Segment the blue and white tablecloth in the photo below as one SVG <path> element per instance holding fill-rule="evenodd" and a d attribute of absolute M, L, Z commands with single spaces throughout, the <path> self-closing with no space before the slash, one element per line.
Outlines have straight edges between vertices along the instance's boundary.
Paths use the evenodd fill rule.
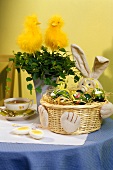
<path fill-rule="evenodd" d="M 67 145 L 48 144 L 20 143 L 13 143 L 1 142 L 0 145 L 0 170 L 113 170 L 113 120 L 109 118 L 104 120 L 103 121 L 102 128 L 99 130 L 95 132 L 88 134 L 87 138 L 84 144 L 82 145 Z"/>

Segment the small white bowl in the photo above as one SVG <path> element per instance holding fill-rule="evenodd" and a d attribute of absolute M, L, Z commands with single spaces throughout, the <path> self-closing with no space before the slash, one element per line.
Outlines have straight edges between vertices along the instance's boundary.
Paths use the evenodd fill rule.
<path fill-rule="evenodd" d="M 24 111 L 32 107 L 33 103 L 33 100 L 31 100 L 27 98 L 9 98 L 4 100 L 4 104 L 7 110 L 16 111 Z"/>

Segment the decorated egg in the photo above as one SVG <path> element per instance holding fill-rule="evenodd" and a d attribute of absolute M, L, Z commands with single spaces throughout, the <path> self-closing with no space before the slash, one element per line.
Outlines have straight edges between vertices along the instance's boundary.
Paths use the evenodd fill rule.
<path fill-rule="evenodd" d="M 86 102 L 84 99 L 83 92 L 80 90 L 76 91 L 73 95 L 73 99 L 72 99 L 75 104 L 85 104 Z"/>
<path fill-rule="evenodd" d="M 28 134 L 30 130 L 30 127 L 26 126 L 21 126 L 23 127 L 19 127 L 12 130 L 12 131 L 14 134 L 23 135 Z"/>
<path fill-rule="evenodd" d="M 73 99 L 71 100 L 73 100 L 75 104 L 81 104 L 79 105 L 85 104 L 90 101 L 91 97 L 91 95 L 87 93 L 88 94 L 84 94 L 81 90 L 77 90 L 73 95 Z"/>
<path fill-rule="evenodd" d="M 101 89 L 97 88 L 93 90 L 92 95 L 92 96 L 95 101 L 98 101 L 103 102 L 105 98 L 105 93 L 103 89 Z"/>
<path fill-rule="evenodd" d="M 89 102 L 91 98 L 91 95 L 87 93 L 88 94 L 84 94 L 84 99 L 85 97 L 86 102 Z"/>
<path fill-rule="evenodd" d="M 29 131 L 30 136 L 36 139 L 40 139 L 43 138 L 44 134 L 45 133 L 41 130 L 37 129 L 34 129 Z"/>
<path fill-rule="evenodd" d="M 66 98 L 69 98 L 70 96 L 68 91 L 66 90 L 56 90 L 58 91 L 54 91 L 51 93 L 51 97 L 56 98 L 60 96 L 62 96 Z"/>

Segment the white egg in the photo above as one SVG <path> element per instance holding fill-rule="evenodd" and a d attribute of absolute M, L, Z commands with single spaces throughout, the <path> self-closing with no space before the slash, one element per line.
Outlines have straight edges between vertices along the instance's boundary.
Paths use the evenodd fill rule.
<path fill-rule="evenodd" d="M 30 127 L 26 126 L 21 126 L 23 127 L 19 127 L 12 130 L 13 133 L 20 135 L 24 135 L 29 133 L 30 129 Z"/>
<path fill-rule="evenodd" d="M 45 133 L 41 130 L 37 129 L 34 129 L 29 131 L 30 136 L 36 139 L 40 139 L 43 138 L 44 134 Z"/>

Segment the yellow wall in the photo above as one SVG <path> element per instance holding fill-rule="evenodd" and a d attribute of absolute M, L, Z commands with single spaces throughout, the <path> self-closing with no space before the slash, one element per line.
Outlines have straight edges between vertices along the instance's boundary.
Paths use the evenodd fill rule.
<path fill-rule="evenodd" d="M 93 61 L 95 56 L 100 55 L 104 56 L 110 59 L 110 64 L 104 73 L 100 78 L 101 83 L 102 83 L 105 90 L 113 92 L 113 78 L 112 74 L 113 74 L 112 68 L 113 64 L 113 0 L 0 0 L 0 54 L 12 54 L 13 49 L 15 52 L 19 50 L 18 46 L 16 44 L 16 38 L 21 32 L 23 28 L 23 24 L 26 16 L 36 14 L 42 24 L 41 25 L 42 30 L 46 29 L 48 19 L 54 14 L 58 14 L 62 16 L 65 22 L 64 30 L 67 34 L 69 39 L 69 44 L 74 43 L 78 44 L 84 51 L 87 57 L 88 62 L 91 68 L 92 64 L 93 66 Z M 26 75 L 25 73 L 21 75 L 23 77 L 22 81 L 23 97 L 30 97 L 35 99 L 35 92 L 31 97 L 26 89 L 26 84 L 25 79 Z M 16 96 L 18 95 L 17 91 L 18 83 L 15 83 L 15 90 L 14 95 Z M 109 99 L 113 102 L 113 96 Z"/>

